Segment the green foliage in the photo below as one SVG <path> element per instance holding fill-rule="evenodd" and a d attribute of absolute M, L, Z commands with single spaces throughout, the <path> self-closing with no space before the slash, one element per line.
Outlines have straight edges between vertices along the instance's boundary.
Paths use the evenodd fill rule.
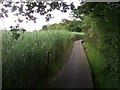
<path fill-rule="evenodd" d="M 17 40 L 20 36 L 20 33 L 18 32 L 23 32 L 23 34 L 26 30 L 24 28 L 20 28 L 18 24 L 17 26 L 13 27 L 14 26 L 9 27 L 12 29 L 10 30 L 12 33 L 12 37 Z"/>
<path fill-rule="evenodd" d="M 67 28 L 69 31 L 76 32 L 81 32 L 82 31 L 81 26 L 81 22 L 76 20 L 72 20 L 74 21 L 70 21 L 67 26 Z"/>
<path fill-rule="evenodd" d="M 75 32 L 73 32 L 71 33 L 73 37 L 72 40 L 74 41 L 82 39 L 84 39 L 84 33 L 80 32 L 82 33 Z"/>
<path fill-rule="evenodd" d="M 119 22 L 118 19 L 120 16 L 118 16 L 120 13 L 119 11 L 120 9 L 119 3 L 86 3 L 84 4 L 78 8 L 78 10 L 77 14 L 83 14 L 84 17 L 82 19 L 82 27 L 84 31 L 85 35 L 85 39 L 86 43 L 90 44 L 92 46 L 86 48 L 89 50 L 87 54 L 91 53 L 90 55 L 88 55 L 88 58 L 90 58 L 90 61 L 91 66 L 95 66 L 95 64 L 99 63 L 100 65 L 100 59 L 103 60 L 102 63 L 104 62 L 105 64 L 104 72 L 105 73 L 100 73 L 100 75 L 97 74 L 97 67 L 96 67 L 92 67 L 93 72 L 95 76 L 94 75 L 95 80 L 94 78 L 96 88 L 107 88 L 105 87 L 112 88 L 118 88 L 120 84 L 119 82 L 120 82 L 118 78 L 119 78 L 120 74 L 119 69 L 120 61 L 120 52 L 119 54 L 120 46 L 119 40 L 120 40 L 119 34 L 120 35 L 120 29 L 118 25 Z M 95 51 L 99 52 L 99 55 L 102 57 L 98 59 L 96 58 L 98 55 L 94 53 L 94 50 L 95 48 Z M 103 66 L 97 66 L 100 67 L 99 71 L 102 72 L 102 67 Z M 93 52 L 92 54 L 91 50 L 90 47 L 93 47 L 94 47 Z M 79 10 L 82 10 L 80 9 L 84 10 L 81 13 Z M 94 64 L 91 60 L 94 59 Z M 102 77 L 101 78 L 101 79 L 98 78 Z M 90 57 L 92 57 L 93 55 L 93 58 Z M 94 57 L 95 55 L 95 59 Z M 105 59 L 105 63 L 104 61 Z M 103 80 L 104 79 L 106 80 Z"/>
<path fill-rule="evenodd" d="M 47 25 L 43 25 L 42 28 L 42 30 L 47 30 Z"/>
<path fill-rule="evenodd" d="M 48 25 L 48 30 L 65 30 L 65 28 L 63 24 L 61 23 L 57 24 L 56 22 L 55 24 L 53 24 L 49 26 Z"/>
<path fill-rule="evenodd" d="M 105 76 L 107 77 L 103 76 L 107 73 L 106 72 L 105 70 L 107 66 L 106 65 L 106 60 L 103 54 L 99 52 L 99 51 L 95 46 L 94 47 L 92 43 L 86 42 L 84 44 L 85 50 L 87 54 L 89 61 L 91 69 L 93 80 L 93 82 L 95 86 L 95 88 L 102 88 L 109 87 L 109 88 L 113 85 L 112 84 L 110 77 L 111 78 L 110 76 Z M 111 83 L 111 86 L 110 85 Z"/>
<path fill-rule="evenodd" d="M 16 41 L 13 37 L 12 39 L 12 33 L 10 32 L 3 32 L 2 38 L 3 36 L 2 43 L 3 47 L 2 48 L 2 60 L 3 58 L 2 65 L 2 72 L 3 88 L 27 88 L 48 87 L 49 84 L 50 86 L 50 82 L 48 81 L 52 81 L 52 79 L 63 65 L 63 63 L 67 60 L 72 48 L 73 44 L 73 39 L 77 33 L 73 33 L 62 30 L 60 31 L 50 31 L 32 32 L 28 32 L 22 33 L 18 39 Z"/>
<path fill-rule="evenodd" d="M 63 30 L 63 29 L 73 32 L 82 32 L 81 26 L 81 22 L 76 20 L 72 20 L 72 21 L 65 19 L 64 19 L 60 22 L 62 23 L 57 24 L 53 24 L 49 26 L 48 25 L 48 29 L 55 30 Z"/>

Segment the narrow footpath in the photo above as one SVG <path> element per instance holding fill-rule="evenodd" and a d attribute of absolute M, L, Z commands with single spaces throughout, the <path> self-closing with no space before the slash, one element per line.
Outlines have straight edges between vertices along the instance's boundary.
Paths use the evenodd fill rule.
<path fill-rule="evenodd" d="M 81 43 L 81 40 L 79 40 L 75 42 L 72 53 L 68 61 L 65 65 L 64 67 L 59 74 L 56 79 L 54 83 L 54 88 L 88 88 L 93 90 L 94 86 L 93 88 L 93 84 L 90 70 L 89 63 L 88 63 L 84 49 Z"/>

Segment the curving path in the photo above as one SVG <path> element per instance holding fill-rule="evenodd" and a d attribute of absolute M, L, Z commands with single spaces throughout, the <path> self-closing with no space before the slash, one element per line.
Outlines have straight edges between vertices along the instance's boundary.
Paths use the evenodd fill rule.
<path fill-rule="evenodd" d="M 79 40 L 75 42 L 73 50 L 69 60 L 68 61 L 62 70 L 61 70 L 54 83 L 54 88 L 86 88 L 93 89 L 93 84 L 90 70 L 88 61 L 87 60 L 85 52 L 80 40 Z"/>

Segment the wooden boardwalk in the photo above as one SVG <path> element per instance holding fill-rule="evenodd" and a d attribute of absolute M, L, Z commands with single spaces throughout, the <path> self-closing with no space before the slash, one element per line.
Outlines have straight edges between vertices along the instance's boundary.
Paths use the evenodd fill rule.
<path fill-rule="evenodd" d="M 85 52 L 80 40 L 79 40 L 75 42 L 73 50 L 69 60 L 68 61 L 57 77 L 54 83 L 54 86 L 52 87 L 57 88 L 86 88 L 91 89 L 93 90 L 94 86 L 93 88 L 93 84 L 90 70 L 88 61 L 87 60 Z"/>

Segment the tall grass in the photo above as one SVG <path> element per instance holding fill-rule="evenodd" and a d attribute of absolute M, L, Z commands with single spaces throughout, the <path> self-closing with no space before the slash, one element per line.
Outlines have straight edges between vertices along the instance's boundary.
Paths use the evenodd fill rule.
<path fill-rule="evenodd" d="M 10 32 L 3 32 L 3 40 L 2 45 L 3 43 L 2 52 L 2 56 L 3 60 L 2 64 L 3 73 L 2 71 L 3 79 L 3 88 L 28 88 L 35 87 L 33 88 L 43 87 L 47 86 L 49 83 L 49 79 L 55 75 L 62 66 L 65 61 L 68 57 L 70 53 L 71 49 L 73 45 L 73 40 L 71 39 L 75 38 L 75 34 L 65 31 L 44 31 L 40 32 L 26 32 L 20 35 L 20 36 L 17 40 L 13 38 Z"/>

